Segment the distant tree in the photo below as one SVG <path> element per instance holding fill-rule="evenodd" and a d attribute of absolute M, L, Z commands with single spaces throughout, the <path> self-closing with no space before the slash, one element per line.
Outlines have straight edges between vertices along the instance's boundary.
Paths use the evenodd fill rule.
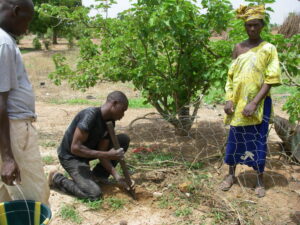
<path fill-rule="evenodd" d="M 43 13 L 50 8 L 53 10 L 57 10 L 61 11 L 63 8 L 67 12 L 71 13 L 77 8 L 82 6 L 81 0 L 32 0 L 36 8 L 37 9 L 32 22 L 30 26 L 29 30 L 33 33 L 40 35 L 45 35 L 50 28 L 52 35 L 52 40 L 53 44 L 57 44 L 58 35 L 62 35 L 65 36 L 72 33 L 72 29 L 77 25 L 71 23 L 67 20 L 62 20 L 58 19 L 55 15 L 50 16 Z"/>

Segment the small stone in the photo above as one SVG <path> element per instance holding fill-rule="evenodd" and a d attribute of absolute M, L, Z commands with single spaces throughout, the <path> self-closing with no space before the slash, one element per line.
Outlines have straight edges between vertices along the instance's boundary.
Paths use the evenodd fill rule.
<path fill-rule="evenodd" d="M 160 192 L 154 192 L 153 195 L 153 197 L 157 198 L 162 196 L 164 194 Z"/>
<path fill-rule="evenodd" d="M 87 95 L 86 98 L 87 99 L 95 99 L 97 98 L 91 95 Z"/>
<path fill-rule="evenodd" d="M 127 225 L 128 224 L 127 221 L 123 220 L 121 222 L 120 220 L 120 225 Z"/>
<path fill-rule="evenodd" d="M 189 193 L 185 193 L 186 196 L 189 197 L 192 195 Z"/>

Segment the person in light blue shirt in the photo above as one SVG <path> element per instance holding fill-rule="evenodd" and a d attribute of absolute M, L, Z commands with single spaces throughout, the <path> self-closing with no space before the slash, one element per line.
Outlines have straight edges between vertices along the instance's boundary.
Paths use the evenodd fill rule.
<path fill-rule="evenodd" d="M 39 201 L 48 204 L 49 193 L 49 189 L 44 172 L 41 158 L 38 147 L 37 136 L 37 132 L 32 123 L 36 120 L 35 107 L 35 97 L 23 63 L 20 51 L 14 38 L 25 33 L 34 14 L 34 7 L 31 0 L 0 0 L 0 170 L 1 174 L 0 187 L 0 202 L 14 200 L 22 199 L 22 196 L 14 184 L 18 183 L 26 199 Z"/>

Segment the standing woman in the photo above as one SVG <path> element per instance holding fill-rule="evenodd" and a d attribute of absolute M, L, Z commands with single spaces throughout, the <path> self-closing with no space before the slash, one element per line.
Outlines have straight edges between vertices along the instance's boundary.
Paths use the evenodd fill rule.
<path fill-rule="evenodd" d="M 265 190 L 263 180 L 263 174 L 265 166 L 267 151 L 267 143 L 268 127 L 272 111 L 272 100 L 270 96 L 270 87 L 281 84 L 280 73 L 281 75 L 277 51 L 275 46 L 263 40 L 260 34 L 265 24 L 264 19 L 265 9 L 263 5 L 259 6 L 241 6 L 237 11 L 237 17 L 245 21 L 245 28 L 248 35 L 248 39 L 236 45 L 233 52 L 233 61 L 228 73 L 227 83 L 225 88 L 226 92 L 226 103 L 224 110 L 226 114 L 225 123 L 230 125 L 229 135 L 226 150 L 225 163 L 229 165 L 229 173 L 220 186 L 221 190 L 228 191 L 235 181 L 235 170 L 237 164 L 244 164 L 253 168 L 257 173 L 257 182 L 255 192 L 258 197 L 265 197 Z"/>

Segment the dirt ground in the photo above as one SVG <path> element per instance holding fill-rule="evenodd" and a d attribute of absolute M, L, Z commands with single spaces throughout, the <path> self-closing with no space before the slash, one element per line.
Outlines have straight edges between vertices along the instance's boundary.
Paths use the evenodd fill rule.
<path fill-rule="evenodd" d="M 203 105 L 198 114 L 198 118 L 188 137 L 177 137 L 170 126 L 156 115 L 136 121 L 129 130 L 129 124 L 136 118 L 155 111 L 154 109 L 135 109 L 129 108 L 124 118 L 116 124 L 118 132 L 126 132 L 131 136 L 132 144 L 127 157 L 131 158 L 134 154 L 131 150 L 138 147 L 152 148 L 155 152 L 171 153 L 178 162 L 204 162 L 204 167 L 198 170 L 189 170 L 181 165 L 169 167 L 163 164 L 157 169 L 138 168 L 132 177 L 136 180 L 137 201 L 133 200 L 121 190 L 113 186 L 102 186 L 105 199 L 113 198 L 122 199 L 125 203 L 123 208 L 115 209 L 104 204 L 102 208 L 94 210 L 72 197 L 51 189 L 50 201 L 53 217 L 51 224 L 56 225 L 72 225 L 77 223 L 61 217 L 61 208 L 65 205 L 70 205 L 75 208 L 82 220 L 81 225 L 119 224 L 123 220 L 127 221 L 129 225 L 214 224 L 260 224 L 267 225 L 300 224 L 300 166 L 289 162 L 281 153 L 280 140 L 272 128 L 269 138 L 269 151 L 267 167 L 265 175 L 267 194 L 265 198 L 259 199 L 254 195 L 254 188 L 256 176 L 250 168 L 241 165 L 237 170 L 238 181 L 229 192 L 221 192 L 217 187 L 227 173 L 227 167 L 221 163 L 223 159 L 219 156 L 226 137 L 227 129 L 222 123 L 223 115 L 222 106 L 215 107 Z M 84 93 L 70 89 L 66 84 L 59 86 L 54 86 L 46 76 L 53 70 L 54 66 L 50 59 L 52 53 L 65 51 L 63 45 L 58 45 L 50 51 L 43 51 L 31 52 L 24 54 L 24 60 L 36 93 L 36 109 L 38 116 L 36 126 L 39 132 L 39 141 L 41 154 L 44 158 L 52 155 L 53 162 L 45 163 L 45 173 L 55 167 L 60 169 L 56 153 L 56 149 L 60 142 L 64 132 L 76 113 L 90 105 L 57 104 L 57 100 L 82 99 L 93 97 L 94 101 L 103 102 L 106 95 L 113 90 L 120 90 L 126 93 L 129 98 L 138 97 L 139 93 L 134 91 L 131 84 L 114 84 L 108 83 L 100 84 Z M 183 188 L 185 182 L 196 182 L 193 177 L 206 176 L 198 185 L 201 189 L 190 191 Z M 168 197 L 171 192 L 175 195 L 172 203 L 162 207 L 164 197 Z M 281 102 L 275 103 L 276 113 L 286 117 L 281 110 Z M 188 205 L 190 211 L 186 210 L 185 205 L 176 204 L 183 201 Z M 158 197 L 157 191 L 162 196 Z M 188 204 L 193 201 L 193 205 Z"/>

